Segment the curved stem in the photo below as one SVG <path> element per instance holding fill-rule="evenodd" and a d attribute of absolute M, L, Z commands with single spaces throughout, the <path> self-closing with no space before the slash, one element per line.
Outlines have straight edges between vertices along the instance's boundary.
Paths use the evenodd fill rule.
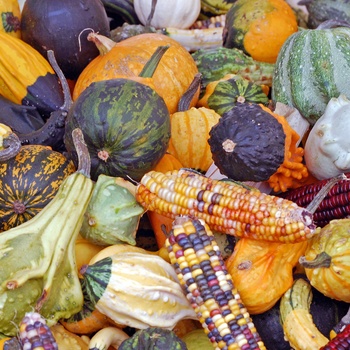
<path fill-rule="evenodd" d="M 314 260 L 310 261 L 306 260 L 306 258 L 305 256 L 301 256 L 299 259 L 299 263 L 305 268 L 307 268 L 311 269 L 324 267 L 329 268 L 331 265 L 331 256 L 329 256 L 326 252 L 322 252 L 316 256 Z"/>
<path fill-rule="evenodd" d="M 157 47 L 156 51 L 152 54 L 151 58 L 147 61 L 139 75 L 139 77 L 148 78 L 152 78 L 155 71 L 161 59 L 167 50 L 169 49 L 170 45 L 164 45 L 166 46 L 161 46 Z"/>
<path fill-rule="evenodd" d="M 153 18 L 155 10 L 157 4 L 157 0 L 152 0 L 151 9 L 151 11 L 148 17 L 146 22 L 146 26 L 149 27 Z"/>
<path fill-rule="evenodd" d="M 3 143 L 4 149 L 0 150 L 0 162 L 3 162 L 8 160 L 16 156 L 20 150 L 22 146 L 21 142 L 19 138 L 16 134 L 12 132 L 5 139 L 4 137 Z"/>
<path fill-rule="evenodd" d="M 325 21 L 320 24 L 319 25 L 316 29 L 329 29 L 339 27 L 350 27 L 350 23 L 347 22 L 347 21 L 331 19 Z"/>
<path fill-rule="evenodd" d="M 77 172 L 79 172 L 86 176 L 86 177 L 90 177 L 91 164 L 90 155 L 86 144 L 84 138 L 82 130 L 79 128 L 77 128 L 72 131 L 72 136 L 74 144 L 78 158 L 78 167 Z"/>
<path fill-rule="evenodd" d="M 194 77 L 194 78 L 190 85 L 183 95 L 181 97 L 178 104 L 178 111 L 182 112 L 188 110 L 195 94 L 200 86 L 202 74 L 201 73 L 197 73 Z"/>

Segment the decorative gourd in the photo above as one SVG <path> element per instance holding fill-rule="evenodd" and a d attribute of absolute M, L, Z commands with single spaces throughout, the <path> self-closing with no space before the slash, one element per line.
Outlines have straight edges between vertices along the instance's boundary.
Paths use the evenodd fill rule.
<path fill-rule="evenodd" d="M 310 241 L 309 245 L 305 253 L 300 262 L 304 266 L 306 275 L 310 281 L 311 285 L 325 295 L 331 298 L 349 303 L 350 299 L 349 288 L 350 290 L 350 242 L 349 237 L 350 219 L 341 219 L 337 220 L 333 220 L 319 231 Z"/>
<path fill-rule="evenodd" d="M 298 3 L 305 6 L 307 10 L 308 14 L 307 19 L 307 27 L 310 29 L 314 29 L 318 27 L 321 23 L 327 20 L 333 20 L 350 22 L 350 5 L 349 1 L 345 0 L 302 0 Z"/>
<path fill-rule="evenodd" d="M 272 95 L 273 103 L 280 102 L 294 107 L 313 125 L 324 112 L 329 101 L 333 97 L 338 98 L 341 93 L 350 98 L 350 87 L 348 83 L 350 78 L 350 72 L 348 64 L 348 53 L 350 49 L 350 41 L 348 40 L 350 33 L 350 28 L 343 26 L 333 27 L 334 21 L 326 21 L 316 29 L 307 29 L 299 31 L 288 38 L 281 49 L 276 62 L 275 72 L 273 76 Z"/>
<path fill-rule="evenodd" d="M 227 12 L 232 5 L 235 1 L 236 0 L 201 0 L 201 8 L 204 13 L 208 13 L 214 15 L 218 15 L 227 13 Z"/>
<path fill-rule="evenodd" d="M 350 129 L 349 119 L 350 107 L 350 100 L 343 95 L 340 95 L 339 98 L 331 98 L 327 105 L 323 115 L 319 118 L 308 134 L 305 144 L 305 162 L 308 169 L 312 175 L 319 180 L 331 178 L 340 174 L 350 172 L 350 160 L 349 153 L 350 141 L 349 137 Z"/>
<path fill-rule="evenodd" d="M 241 49 L 248 54 L 255 60 L 265 62 L 274 63 L 283 44 L 287 38 L 298 30 L 298 26 L 296 17 L 292 9 L 286 1 L 282 0 L 258 0 L 254 1 L 246 0 L 236 0 L 227 12 L 225 26 L 223 36 L 223 46 L 229 48 L 235 47 Z"/>
<path fill-rule="evenodd" d="M 78 126 L 82 131 L 91 157 L 91 179 L 96 180 L 100 174 L 117 177 L 129 177 L 137 181 L 148 171 L 152 169 L 164 155 L 168 146 L 170 135 L 170 119 L 168 110 L 162 98 L 151 88 L 138 82 L 127 79 L 110 79 L 92 83 L 79 97 L 73 104 L 68 113 L 64 140 L 67 150 L 76 163 L 76 155 L 70 132 Z"/>
<path fill-rule="evenodd" d="M 89 350 L 88 343 L 80 336 L 74 333 L 69 331 L 59 324 L 56 324 L 51 327 L 50 328 L 53 335 L 58 345 L 59 350 L 60 349 L 81 350 Z"/>
<path fill-rule="evenodd" d="M 154 27 L 158 29 L 166 27 L 171 27 L 183 29 L 188 28 L 195 22 L 199 15 L 201 8 L 201 0 L 194 0 L 190 1 L 184 0 L 134 0 L 134 8 L 137 15 L 142 24 Z M 152 14 L 150 18 L 148 17 Z"/>
<path fill-rule="evenodd" d="M 48 147 L 39 145 L 22 146 L 18 153 L 15 157 L 0 164 L 0 231 L 4 231 L 21 224 L 35 216 L 53 199 L 64 179 L 75 171 L 73 163 L 62 154 Z"/>
<path fill-rule="evenodd" d="M 73 100 L 76 100 L 83 90 L 93 82 L 107 79 L 120 78 L 134 78 L 139 76 L 144 66 L 158 46 L 169 45 L 169 48 L 160 61 L 152 77 L 154 88 L 164 100 L 168 108 L 170 114 L 177 111 L 178 102 L 193 80 L 198 71 L 197 67 L 190 53 L 176 41 L 162 34 L 156 33 L 147 33 L 133 36 L 118 43 L 116 43 L 103 36 L 93 35 L 90 36 L 100 50 L 100 55 L 90 62 L 80 75 L 76 83 L 73 94 Z M 199 90 L 192 102 L 191 106 L 195 106 L 198 100 Z"/>
<path fill-rule="evenodd" d="M 130 251 L 118 253 L 83 267 L 80 272 L 83 277 L 83 286 L 86 290 L 87 297 L 98 310 L 116 322 L 120 324 L 140 329 L 151 327 L 173 328 L 180 319 L 187 318 L 197 319 L 189 302 L 184 295 L 175 272 L 170 264 L 160 257 L 146 252 L 134 252 Z"/>
<path fill-rule="evenodd" d="M 259 103 L 267 105 L 269 101 L 268 95 L 269 91 L 269 87 L 265 85 L 265 86 L 256 84 L 246 79 L 239 75 L 233 74 L 228 74 L 217 81 L 210 82 L 206 87 L 204 94 L 198 102 L 196 106 L 211 108 L 220 115 L 232 109 L 236 104 L 243 103 Z"/>
<path fill-rule="evenodd" d="M 136 350 L 141 348 L 149 348 L 155 350 L 187 350 L 186 344 L 171 330 L 158 327 L 149 327 L 149 328 L 136 331 L 131 337 L 123 341 L 118 348 L 118 350 Z"/>
<path fill-rule="evenodd" d="M 15 37 L 21 38 L 20 22 L 21 20 L 21 13 L 19 4 L 17 0 L 0 0 L 0 31 L 3 31 L 8 34 Z"/>
<path fill-rule="evenodd" d="M 53 111 L 57 110 L 63 105 L 64 101 L 63 93 L 57 76 L 47 60 L 34 48 L 22 40 L 0 31 L 1 50 L 0 55 L 0 94 L 11 101 L 19 104 L 36 107 L 40 113 L 47 116 Z"/>
<path fill-rule="evenodd" d="M 100 0 L 84 0 L 84 2 L 67 0 L 26 0 L 23 7 L 21 15 L 21 27 L 22 39 L 38 51 L 46 59 L 48 50 L 54 50 L 58 64 L 64 73 L 67 79 L 77 79 L 82 70 L 86 67 L 91 60 L 96 57 L 99 53 L 96 46 L 92 43 L 85 40 L 89 32 L 85 28 L 98 32 L 102 35 L 109 35 L 109 21 L 104 6 Z"/>
<path fill-rule="evenodd" d="M 246 238 L 240 238 L 236 244 L 233 253 L 226 261 L 227 268 L 231 275 L 235 285 L 239 291 L 243 302 L 250 314 L 258 314 L 267 311 L 274 305 L 293 283 L 293 269 L 297 264 L 299 259 L 304 253 L 307 246 L 307 242 L 295 243 L 264 242 Z"/>

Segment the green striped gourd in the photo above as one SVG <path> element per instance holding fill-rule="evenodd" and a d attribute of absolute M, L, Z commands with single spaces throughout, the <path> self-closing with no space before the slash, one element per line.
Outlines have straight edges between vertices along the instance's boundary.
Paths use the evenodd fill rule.
<path fill-rule="evenodd" d="M 324 112 L 329 100 L 342 94 L 350 98 L 350 27 L 332 27 L 333 22 L 326 21 L 316 29 L 309 29 L 301 30 L 295 33 L 288 38 L 280 50 L 273 75 L 272 94 L 273 103 L 280 102 L 296 108 L 309 122 L 313 125 Z"/>

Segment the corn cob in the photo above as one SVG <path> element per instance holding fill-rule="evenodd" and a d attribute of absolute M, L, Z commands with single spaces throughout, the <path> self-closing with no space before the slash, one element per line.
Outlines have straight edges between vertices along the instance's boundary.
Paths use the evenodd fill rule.
<path fill-rule="evenodd" d="M 247 350 L 260 349 L 266 349 L 254 325 L 248 312 L 242 302 L 240 296 L 226 267 L 219 248 L 212 232 L 203 220 L 198 219 L 187 216 L 177 216 L 174 221 L 172 230 L 165 244 L 168 250 L 170 261 L 174 267 L 187 298 L 190 302 L 209 339 L 216 349 L 232 350 L 241 349 Z"/>
<path fill-rule="evenodd" d="M 349 323 L 346 327 L 331 340 L 324 346 L 319 349 L 321 350 L 350 350 L 350 325 Z"/>
<path fill-rule="evenodd" d="M 178 215 L 192 215 L 204 220 L 212 230 L 223 233 L 260 240 L 290 243 L 303 241 L 312 237 L 316 229 L 312 219 L 312 214 L 304 208 L 299 207 L 291 201 L 263 193 L 255 189 L 249 189 L 232 182 L 222 181 L 208 178 L 198 173 L 184 169 L 163 173 L 152 171 L 145 174 L 137 187 L 136 196 L 137 201 L 146 209 L 174 219 Z"/>
<path fill-rule="evenodd" d="M 213 16 L 206 19 L 196 21 L 189 29 L 203 29 L 210 28 L 225 27 L 226 15 L 224 14 L 221 15 Z"/>
<path fill-rule="evenodd" d="M 39 313 L 35 312 L 27 312 L 23 318 L 20 324 L 19 331 L 19 338 L 22 345 L 22 350 L 51 350 L 58 349 L 58 346 L 49 327 L 47 325 L 45 320 Z"/>
<path fill-rule="evenodd" d="M 331 188 L 315 210 L 313 217 L 314 222 L 317 226 L 322 227 L 326 226 L 331 220 L 345 218 L 350 215 L 350 173 L 345 174 L 346 178 L 336 182 Z M 300 187 L 280 194 L 282 198 L 290 200 L 294 202 L 298 205 L 306 208 L 313 200 L 319 192 L 330 180 L 324 179 L 311 184 L 305 185 Z"/>

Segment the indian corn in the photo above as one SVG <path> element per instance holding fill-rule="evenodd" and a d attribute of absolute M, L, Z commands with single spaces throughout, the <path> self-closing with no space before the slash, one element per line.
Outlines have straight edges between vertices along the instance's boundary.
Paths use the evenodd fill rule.
<path fill-rule="evenodd" d="M 190 302 L 209 339 L 216 349 L 231 350 L 243 349 L 245 350 L 266 349 L 255 327 L 247 310 L 242 303 L 240 296 L 226 267 L 219 248 L 213 234 L 203 220 L 186 216 L 180 216 L 175 218 L 171 232 L 165 243 L 168 250 L 171 263 L 174 267 L 187 298 Z"/>
<path fill-rule="evenodd" d="M 178 215 L 192 215 L 204 220 L 212 230 L 241 237 L 245 237 L 260 240 L 290 243 L 303 241 L 312 237 L 316 229 L 313 222 L 312 213 L 291 201 L 263 193 L 255 189 L 250 189 L 232 182 L 211 179 L 190 170 L 182 169 L 164 173 L 152 171 L 145 174 L 137 187 L 136 198 L 141 205 L 147 210 L 154 211 L 167 217 L 174 218 Z"/>

